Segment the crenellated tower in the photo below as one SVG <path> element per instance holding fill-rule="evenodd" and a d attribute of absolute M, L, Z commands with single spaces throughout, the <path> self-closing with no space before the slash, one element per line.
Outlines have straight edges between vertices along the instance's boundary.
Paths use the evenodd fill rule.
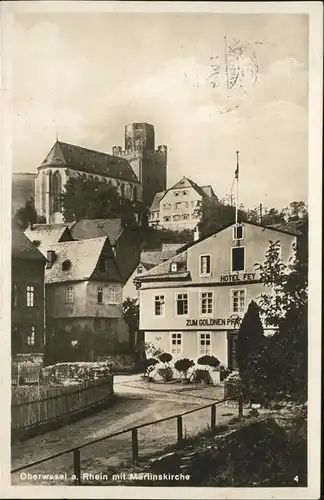
<path fill-rule="evenodd" d="M 167 147 L 163 145 L 159 145 L 155 150 L 155 131 L 153 125 L 146 123 L 133 123 L 125 126 L 125 142 L 124 149 L 120 146 L 114 146 L 112 150 L 113 155 L 127 159 L 142 185 L 143 191 L 143 201 L 149 208 L 156 193 L 166 189 L 167 159 Z"/>

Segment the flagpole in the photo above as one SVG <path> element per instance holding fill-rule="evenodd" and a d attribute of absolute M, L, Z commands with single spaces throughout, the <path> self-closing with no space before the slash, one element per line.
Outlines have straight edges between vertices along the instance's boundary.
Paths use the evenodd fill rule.
<path fill-rule="evenodd" d="M 235 223 L 237 227 L 238 221 L 238 208 L 239 202 L 238 198 L 239 192 L 238 188 L 239 182 L 239 151 L 236 151 L 237 161 L 236 173 L 235 177 L 236 179 L 236 198 L 235 217 Z"/>

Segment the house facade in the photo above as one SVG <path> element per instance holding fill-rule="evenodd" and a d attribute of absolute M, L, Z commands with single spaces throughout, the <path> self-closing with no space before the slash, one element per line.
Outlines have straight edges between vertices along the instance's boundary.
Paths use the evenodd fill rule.
<path fill-rule="evenodd" d="M 103 237 L 77 241 L 70 241 L 53 244 L 48 251 L 46 270 L 45 274 L 47 327 L 49 351 L 56 361 L 72 361 L 74 356 L 79 360 L 93 360 L 100 356 L 129 352 L 129 335 L 128 328 L 122 317 L 122 278 L 113 253 L 108 237 Z"/>
<path fill-rule="evenodd" d="M 83 219 L 70 225 L 70 229 L 73 239 L 78 240 L 93 238 L 104 237 L 108 236 L 115 258 L 117 264 L 122 277 L 122 282 L 123 286 L 127 282 L 135 267 L 139 262 L 141 250 L 141 241 L 138 232 L 124 224 L 120 217 L 115 219 Z"/>
<path fill-rule="evenodd" d="M 174 257 L 136 278 L 140 299 L 140 330 L 144 332 L 145 340 L 172 354 L 174 359 L 185 357 L 196 359 L 205 354 L 215 355 L 226 366 L 236 369 L 235 355 L 237 332 L 241 321 L 251 300 L 255 300 L 263 292 L 269 293 L 269 289 L 264 287 L 260 281 L 260 277 L 254 265 L 263 262 L 270 241 L 279 241 L 282 260 L 286 263 L 293 254 L 293 246 L 296 241 L 296 234 L 272 229 L 257 224 L 245 223 L 238 225 L 229 225 L 211 236 L 198 240 L 184 248 Z M 274 329 L 265 329 L 265 333 L 271 333 Z"/>
<path fill-rule="evenodd" d="M 20 355 L 33 355 L 37 354 L 41 359 L 43 358 L 45 339 L 44 318 L 45 295 L 44 280 L 44 275 L 46 260 L 42 254 L 29 240 L 20 230 L 14 227 L 12 230 L 12 275 L 11 279 L 12 285 L 11 328 L 12 334 L 12 338 L 11 343 L 13 360 Z"/>
<path fill-rule="evenodd" d="M 217 202 L 217 198 L 211 186 L 199 186 L 187 177 L 184 177 L 170 188 L 165 191 L 156 194 L 150 209 L 149 218 L 149 225 L 158 228 L 162 228 L 176 231 L 189 230 L 194 230 L 201 219 L 199 211 L 204 198 L 214 199 Z"/>
<path fill-rule="evenodd" d="M 39 215 L 45 215 L 47 223 L 63 223 L 61 195 L 64 189 L 65 184 L 70 177 L 81 177 L 91 179 L 96 179 L 103 183 L 110 185 L 115 186 L 120 195 L 134 201 L 142 201 L 142 188 L 141 184 L 129 163 L 126 159 L 59 141 L 56 142 L 37 170 L 37 174 L 35 180 L 35 206 Z"/>

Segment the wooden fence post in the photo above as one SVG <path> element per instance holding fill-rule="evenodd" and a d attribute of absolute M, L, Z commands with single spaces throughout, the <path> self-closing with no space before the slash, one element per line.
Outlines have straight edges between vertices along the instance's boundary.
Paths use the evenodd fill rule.
<path fill-rule="evenodd" d="M 183 425 L 182 416 L 177 416 L 177 441 L 180 442 L 183 440 Z"/>
<path fill-rule="evenodd" d="M 139 457 L 138 440 L 138 432 L 136 428 L 134 429 L 132 429 L 132 458 L 133 464 L 138 464 Z"/>
<path fill-rule="evenodd" d="M 239 418 L 242 419 L 243 417 L 243 399 L 242 395 L 240 395 L 238 401 L 238 408 Z"/>
<path fill-rule="evenodd" d="M 216 425 L 216 406 L 214 403 L 211 407 L 211 429 L 214 429 Z"/>
<path fill-rule="evenodd" d="M 81 485 L 81 466 L 80 455 L 80 451 L 78 448 L 73 450 L 73 459 L 74 473 L 76 477 L 76 478 L 74 481 L 74 485 Z"/>

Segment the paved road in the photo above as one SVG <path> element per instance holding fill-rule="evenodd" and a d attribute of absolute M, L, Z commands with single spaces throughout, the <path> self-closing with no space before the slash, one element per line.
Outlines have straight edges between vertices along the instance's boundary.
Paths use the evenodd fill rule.
<path fill-rule="evenodd" d="M 12 446 L 12 469 L 21 466 L 69 448 L 89 442 L 94 439 L 141 424 L 186 411 L 223 398 L 223 387 L 210 387 L 190 388 L 176 384 L 144 384 L 136 374 L 131 376 L 116 376 L 114 387 L 118 398 L 114 406 L 97 414 L 56 430 Z M 81 472 L 100 474 L 109 471 L 118 472 L 118 468 L 131 461 L 131 434 L 127 433 L 86 447 L 81 450 Z M 12 484 L 46 484 L 57 485 L 72 484 L 71 476 L 73 471 L 72 452 L 22 472 L 33 474 L 65 474 L 63 479 L 50 480 L 43 477 L 27 478 L 20 472 L 11 475 Z M 176 420 L 169 421 L 140 429 L 138 433 L 140 455 L 153 453 L 176 441 Z M 210 422 L 210 409 L 204 409 L 184 417 L 184 431 L 186 435 L 192 435 L 205 428 Z M 222 423 L 229 420 L 238 410 L 222 405 L 217 408 L 217 417 Z"/>

